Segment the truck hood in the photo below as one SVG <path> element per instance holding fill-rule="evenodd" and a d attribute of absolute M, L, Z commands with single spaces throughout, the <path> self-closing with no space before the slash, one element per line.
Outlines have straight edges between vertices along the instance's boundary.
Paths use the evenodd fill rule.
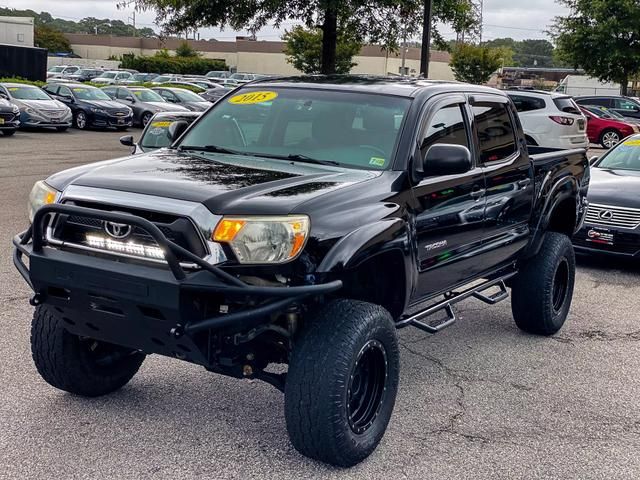
<path fill-rule="evenodd" d="M 58 190 L 63 190 L 70 185 L 74 185 L 130 192 L 203 203 L 214 214 L 286 214 L 302 203 L 313 199 L 321 195 L 378 177 L 382 172 L 340 168 L 246 156 L 211 154 L 194 155 L 167 149 L 162 149 L 155 152 L 78 167 L 55 174 L 47 179 L 47 183 Z"/>
<path fill-rule="evenodd" d="M 592 168 L 588 197 L 590 203 L 631 208 L 640 208 L 640 195 L 637 194 L 640 190 L 640 172 L 620 170 L 614 170 L 598 168 Z"/>

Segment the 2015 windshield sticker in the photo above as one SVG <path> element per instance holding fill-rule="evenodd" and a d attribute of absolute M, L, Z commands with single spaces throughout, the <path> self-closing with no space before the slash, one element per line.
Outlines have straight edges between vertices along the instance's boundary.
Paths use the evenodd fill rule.
<path fill-rule="evenodd" d="M 239 105 L 244 105 L 262 103 L 267 102 L 273 100 L 278 97 L 278 92 L 268 91 L 257 91 L 255 92 L 251 92 L 234 96 L 228 100 L 229 103 Z"/>
<path fill-rule="evenodd" d="M 628 146 L 640 146 L 640 139 L 635 139 L 633 140 L 628 140 L 623 143 L 623 145 Z"/>
<path fill-rule="evenodd" d="M 380 167 L 384 167 L 385 163 L 385 159 L 380 157 L 371 157 L 370 160 L 369 164 L 375 166 Z"/>
<path fill-rule="evenodd" d="M 168 127 L 174 122 L 168 121 L 157 121 L 152 123 L 151 127 Z"/>

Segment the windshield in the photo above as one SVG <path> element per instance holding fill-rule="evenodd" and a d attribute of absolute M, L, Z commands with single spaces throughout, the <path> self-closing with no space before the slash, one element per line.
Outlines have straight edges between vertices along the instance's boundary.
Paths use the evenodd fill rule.
<path fill-rule="evenodd" d="M 139 101 L 146 102 L 166 102 L 160 95 L 153 91 L 148 89 L 139 89 L 137 90 L 132 90 L 132 92 Z"/>
<path fill-rule="evenodd" d="M 96 88 L 82 87 L 76 87 L 72 89 L 73 93 L 76 98 L 82 100 L 110 100 L 112 99 L 101 90 Z"/>
<path fill-rule="evenodd" d="M 577 105 L 572 98 L 568 97 L 559 97 L 552 99 L 558 109 L 563 112 L 567 113 L 580 115 L 581 113 Z"/>
<path fill-rule="evenodd" d="M 111 79 L 116 77 L 117 73 L 113 72 L 105 72 L 98 77 L 101 78 L 109 78 Z"/>
<path fill-rule="evenodd" d="M 597 165 L 597 168 L 634 171 L 640 172 L 640 138 L 633 139 L 629 139 L 623 142 L 617 147 L 609 152 Z"/>
<path fill-rule="evenodd" d="M 402 122 L 410 103 L 409 99 L 383 95 L 355 93 L 346 91 L 317 90 L 296 88 L 277 88 L 262 90 L 245 88 L 218 104 L 184 137 L 181 146 L 204 149 L 213 146 L 244 154 L 282 158 L 297 161 L 335 162 L 342 166 L 375 170 L 381 170 L 389 167 Z"/>
<path fill-rule="evenodd" d="M 20 87 L 9 87 L 7 88 L 12 98 L 20 100 L 52 100 L 45 92 L 40 89 L 36 87 L 28 86 L 22 86 Z"/>
<path fill-rule="evenodd" d="M 190 91 L 186 90 L 179 90 L 177 89 L 172 91 L 181 101 L 186 102 L 201 102 L 204 100 L 200 96 Z"/>
<path fill-rule="evenodd" d="M 174 123 L 179 120 L 185 121 L 189 123 L 193 123 L 193 119 L 183 118 L 178 119 L 163 119 L 153 120 L 145 130 L 139 144 L 145 150 L 155 149 L 169 146 L 172 142 L 169 132 L 169 127 Z"/>
<path fill-rule="evenodd" d="M 53 73 L 58 73 L 63 71 L 65 67 L 61 66 L 55 66 L 57 67 L 50 68 L 48 71 L 48 72 Z"/>

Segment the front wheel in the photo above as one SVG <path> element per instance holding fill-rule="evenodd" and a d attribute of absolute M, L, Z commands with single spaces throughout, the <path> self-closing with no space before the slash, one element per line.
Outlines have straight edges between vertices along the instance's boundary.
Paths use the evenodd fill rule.
<path fill-rule="evenodd" d="M 49 307 L 43 304 L 36 308 L 32 322 L 31 337 L 32 356 L 38 372 L 47 383 L 61 390 L 83 396 L 92 397 L 104 395 L 117 390 L 129 382 L 138 370 L 145 358 L 144 354 L 119 346 L 71 334 L 64 327 L 64 318 Z"/>
<path fill-rule="evenodd" d="M 81 111 L 79 111 L 76 115 L 75 121 L 75 125 L 77 129 L 83 130 L 87 128 L 88 124 L 88 122 L 87 117 L 85 113 Z"/>
<path fill-rule="evenodd" d="M 535 334 L 548 336 L 557 333 L 563 326 L 568 315 L 572 300 L 575 281 L 575 253 L 570 239 L 565 235 L 553 232 L 547 232 L 540 250 L 536 256 L 528 260 L 513 281 L 512 294 L 512 313 L 517 326 L 524 331 Z"/>
<path fill-rule="evenodd" d="M 615 146 L 621 141 L 621 136 L 619 132 L 615 130 L 606 130 L 601 134 L 600 142 L 601 146 L 607 149 L 613 148 Z"/>
<path fill-rule="evenodd" d="M 305 456 L 337 466 L 349 467 L 361 462 L 373 452 L 384 435 L 394 407 L 399 378 L 399 354 L 395 328 L 390 314 L 380 306 L 352 300 L 339 300 L 326 305 L 305 321 L 306 325 L 296 340 L 289 365 L 285 389 L 285 415 L 288 433 L 295 448 Z"/>
<path fill-rule="evenodd" d="M 142 127 L 146 127 L 146 126 L 152 118 L 153 114 L 149 112 L 145 112 L 147 113 L 144 113 L 141 119 Z"/>

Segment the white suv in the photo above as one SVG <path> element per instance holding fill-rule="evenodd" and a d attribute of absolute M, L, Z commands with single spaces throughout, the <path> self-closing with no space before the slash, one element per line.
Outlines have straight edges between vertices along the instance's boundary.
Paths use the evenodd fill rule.
<path fill-rule="evenodd" d="M 518 112 L 528 144 L 542 147 L 566 149 L 583 147 L 587 148 L 589 143 L 586 131 L 586 120 L 574 100 L 569 96 L 553 92 L 537 91 L 508 91 L 508 95 L 514 103 Z"/>

